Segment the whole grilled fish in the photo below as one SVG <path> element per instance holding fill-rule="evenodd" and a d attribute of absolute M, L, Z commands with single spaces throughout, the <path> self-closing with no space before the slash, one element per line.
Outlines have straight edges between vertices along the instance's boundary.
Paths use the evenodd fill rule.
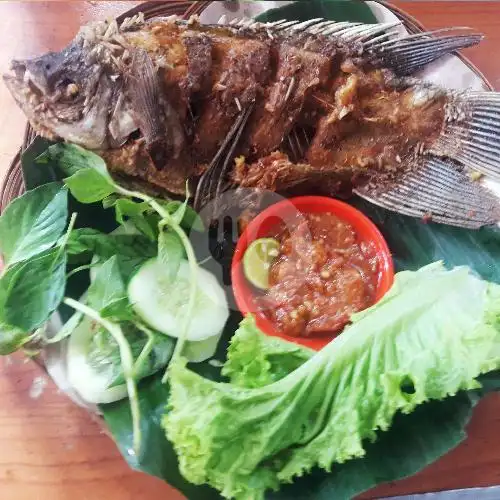
<path fill-rule="evenodd" d="M 202 201 L 217 194 L 228 184 L 286 191 L 290 189 L 333 194 L 347 184 L 361 196 L 377 204 L 402 213 L 466 227 L 476 227 L 500 220 L 500 206 L 494 195 L 470 178 L 469 170 L 500 178 L 500 95 L 492 92 L 454 93 L 409 77 L 415 72 L 446 53 L 478 43 L 481 35 L 451 34 L 442 29 L 438 37 L 424 33 L 401 38 L 393 24 L 369 25 L 318 20 L 263 23 L 245 20 L 214 26 L 201 24 L 195 19 L 162 18 L 145 21 L 140 14 L 121 23 L 100 22 L 83 27 L 68 48 L 32 59 L 12 61 L 12 71 L 3 78 L 37 133 L 52 139 L 69 141 L 101 152 L 112 172 L 121 178 L 139 180 L 173 193 L 183 193 L 187 180 L 200 183 Z"/>

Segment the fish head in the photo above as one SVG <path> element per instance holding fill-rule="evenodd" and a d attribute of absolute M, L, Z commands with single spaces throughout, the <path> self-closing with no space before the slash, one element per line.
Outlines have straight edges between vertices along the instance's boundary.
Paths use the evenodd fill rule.
<path fill-rule="evenodd" d="M 50 52 L 39 57 L 12 61 L 10 72 L 2 76 L 12 95 L 24 112 L 37 133 L 53 140 L 60 139 L 79 144 L 90 149 L 99 149 L 106 146 L 109 109 L 115 95 L 117 83 L 102 64 L 90 55 L 81 40 L 77 39 L 60 52 Z"/>

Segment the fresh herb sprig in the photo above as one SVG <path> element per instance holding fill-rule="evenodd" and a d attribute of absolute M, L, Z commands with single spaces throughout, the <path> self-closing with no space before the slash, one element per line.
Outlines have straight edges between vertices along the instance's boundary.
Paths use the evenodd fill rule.
<path fill-rule="evenodd" d="M 126 284 L 139 266 L 148 259 L 157 255 L 168 279 L 175 280 L 182 259 L 187 257 L 190 267 L 190 285 L 189 302 L 181 334 L 175 348 L 174 357 L 181 354 L 187 334 L 196 296 L 196 277 L 198 264 L 185 229 L 203 230 L 199 217 L 185 202 L 158 199 L 137 191 L 129 190 L 117 184 L 108 173 L 104 159 L 75 145 L 57 144 L 50 146 L 36 161 L 60 169 L 66 177 L 60 182 L 49 183 L 32 190 L 12 202 L 0 218 L 0 250 L 4 265 L 0 280 L 0 354 L 7 354 L 28 346 L 38 348 L 61 341 L 70 336 L 86 317 L 102 327 L 110 336 L 119 356 L 121 375 L 115 378 L 125 384 L 131 407 L 134 453 L 139 454 L 141 448 L 140 409 L 136 385 L 138 380 L 168 363 L 173 341 L 163 342 L 134 312 L 127 295 Z M 85 204 L 102 202 L 104 208 L 114 208 L 116 221 L 124 230 L 119 234 L 106 234 L 91 228 L 74 228 L 77 214 L 68 215 L 68 192 L 79 202 Z M 46 336 L 44 326 L 61 303 L 77 311 L 57 334 L 50 338 Z M 83 271 L 90 271 L 94 276 L 83 298 L 65 296 L 67 279 Z M 139 342 L 134 338 L 134 350 L 129 341 L 130 328 L 145 340 Z M 107 353 L 111 345 L 108 341 Z"/>
<path fill-rule="evenodd" d="M 117 184 L 108 172 L 105 162 L 101 157 L 76 145 L 59 143 L 49 147 L 38 159 L 38 163 L 55 163 L 68 177 L 64 178 L 64 182 L 70 190 L 72 195 L 81 203 L 91 203 L 103 201 L 106 206 L 114 206 L 118 222 L 124 223 L 124 216 L 147 223 L 144 219 L 150 208 L 159 216 L 158 226 L 158 254 L 165 265 L 165 271 L 173 280 L 183 255 L 173 235 L 177 237 L 183 248 L 188 260 L 190 269 L 190 289 L 187 308 L 184 318 L 183 328 L 176 346 L 173 357 L 177 358 L 182 352 L 188 333 L 190 321 L 195 304 L 198 263 L 191 242 L 182 228 L 183 222 L 190 221 L 192 229 L 199 229 L 203 227 L 198 217 L 187 205 L 188 195 L 184 203 L 168 202 L 161 202 L 153 197 L 140 192 L 127 189 Z M 166 382 L 168 370 L 162 380 Z"/>
<path fill-rule="evenodd" d="M 138 266 L 147 258 L 157 254 L 168 279 L 175 280 L 181 260 L 186 256 L 189 262 L 190 276 L 189 296 L 181 333 L 175 347 L 173 357 L 177 358 L 182 352 L 188 332 L 196 298 L 198 265 L 194 251 L 184 229 L 203 230 L 203 225 L 198 216 L 187 204 L 187 199 L 183 202 L 156 199 L 143 193 L 125 188 L 116 183 L 109 173 L 103 158 L 78 146 L 67 144 L 56 144 L 49 147 L 36 161 L 40 164 L 48 164 L 61 170 L 65 176 L 64 184 L 78 202 L 86 204 L 102 202 L 104 208 L 114 208 L 116 221 L 125 229 L 129 223 L 143 235 L 132 234 L 108 235 L 89 228 L 81 228 L 71 231 L 65 241 L 69 258 L 85 255 L 93 256 L 93 261 L 77 266 L 69 275 L 95 267 L 98 273 L 87 292 L 86 303 L 65 296 L 63 303 L 77 311 L 68 324 L 57 336 L 57 342 L 68 336 L 84 316 L 88 316 L 108 331 L 118 345 L 123 373 L 130 402 L 134 436 L 133 445 L 135 453 L 139 454 L 141 442 L 140 425 L 140 408 L 137 395 L 136 380 L 153 348 L 154 338 L 144 323 L 137 319 L 129 306 L 123 279 L 128 280 Z M 135 362 L 129 343 L 120 326 L 120 321 L 131 321 L 148 339 Z M 141 252 L 133 250 L 133 243 L 140 242 Z M 166 381 L 168 374 L 167 369 L 162 380 Z M 47 342 L 55 341 L 47 338 Z"/>
<path fill-rule="evenodd" d="M 67 200 L 68 192 L 61 182 L 47 184 L 28 192 L 10 204 L 0 218 L 0 251 L 3 257 L 4 267 L 0 279 L 0 354 L 10 354 L 38 338 L 37 330 L 44 324 L 59 305 L 64 295 L 66 265 L 65 238 L 60 239 L 66 227 L 68 216 Z"/>

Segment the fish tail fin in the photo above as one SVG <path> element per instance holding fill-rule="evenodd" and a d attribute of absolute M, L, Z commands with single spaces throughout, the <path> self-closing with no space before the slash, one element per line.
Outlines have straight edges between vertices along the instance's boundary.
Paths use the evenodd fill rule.
<path fill-rule="evenodd" d="M 474 229 L 500 221 L 500 201 L 495 194 L 478 182 L 472 181 L 461 165 L 432 156 L 427 156 L 416 161 L 401 178 L 391 183 L 372 185 L 368 184 L 355 188 L 354 192 L 365 200 L 389 210 L 405 215 L 421 218 L 440 223 Z"/>
<path fill-rule="evenodd" d="M 467 92 L 453 95 L 445 108 L 445 123 L 440 136 L 429 152 L 441 156 L 447 156 L 458 161 L 468 168 L 489 176 L 500 181 L 500 93 L 494 92 L 483 92 L 469 91 Z"/>

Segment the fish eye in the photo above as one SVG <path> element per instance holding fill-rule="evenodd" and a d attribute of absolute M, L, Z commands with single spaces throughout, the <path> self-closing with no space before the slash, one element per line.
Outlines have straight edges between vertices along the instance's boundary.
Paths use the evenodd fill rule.
<path fill-rule="evenodd" d="M 79 93 L 79 87 L 74 81 L 70 80 L 72 79 L 64 78 L 61 83 L 61 87 L 65 89 L 65 93 L 68 98 L 75 98 Z"/>

